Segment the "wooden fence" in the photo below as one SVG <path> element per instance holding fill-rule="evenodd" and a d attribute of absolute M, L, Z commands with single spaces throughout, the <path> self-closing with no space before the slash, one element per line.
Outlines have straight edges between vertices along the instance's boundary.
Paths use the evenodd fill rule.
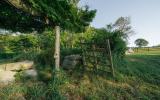
<path fill-rule="evenodd" d="M 113 66 L 112 54 L 110 46 L 110 42 L 108 38 L 106 41 L 99 43 L 96 41 L 86 42 L 82 40 L 81 39 L 81 43 L 79 44 L 81 44 L 82 52 L 83 62 L 84 66 L 88 66 L 89 65 L 93 67 L 95 71 L 96 70 L 100 69 L 100 66 L 104 68 L 109 68 L 111 73 L 112 73 L 113 76 L 115 76 L 114 67 L 113 68 L 114 64 Z"/>

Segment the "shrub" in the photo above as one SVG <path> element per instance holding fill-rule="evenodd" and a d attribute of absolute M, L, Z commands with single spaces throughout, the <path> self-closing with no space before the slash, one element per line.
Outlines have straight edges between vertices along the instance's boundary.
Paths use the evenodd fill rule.
<path fill-rule="evenodd" d="M 45 66 L 46 65 L 50 66 L 54 66 L 54 49 L 50 48 L 52 49 L 46 49 L 46 50 L 39 53 L 35 59 L 34 58 L 35 63 Z"/>
<path fill-rule="evenodd" d="M 38 74 L 38 78 L 41 82 L 42 81 L 46 83 L 50 82 L 52 78 L 53 68 L 54 67 L 48 66 L 37 65 L 36 67 Z"/>
<path fill-rule="evenodd" d="M 94 41 L 97 43 L 101 43 L 108 42 L 105 40 L 109 39 L 110 40 L 111 50 L 113 55 L 119 58 L 123 58 L 125 56 L 125 52 L 127 48 L 127 46 L 126 42 L 123 38 L 120 31 L 114 31 L 112 32 L 107 30 L 103 28 L 101 29 L 97 29 L 95 34 L 94 35 L 91 39 L 85 41 L 91 42 Z"/>
<path fill-rule="evenodd" d="M 125 55 L 126 49 L 127 51 L 127 46 L 126 42 L 121 36 L 119 31 L 115 31 L 112 35 L 110 39 L 111 49 L 114 55 L 115 56 L 119 58 L 123 58 Z"/>
<path fill-rule="evenodd" d="M 0 59 L 9 59 L 14 57 L 15 55 L 16 57 L 16 53 L 0 53 Z"/>

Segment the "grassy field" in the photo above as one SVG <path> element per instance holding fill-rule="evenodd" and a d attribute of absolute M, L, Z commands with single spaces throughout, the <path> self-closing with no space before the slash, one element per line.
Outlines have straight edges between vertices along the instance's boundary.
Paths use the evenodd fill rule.
<path fill-rule="evenodd" d="M 80 100 L 86 99 L 84 100 L 106 100 L 104 99 L 111 100 L 140 100 L 138 99 L 145 100 L 160 100 L 160 51 L 158 50 L 152 50 L 148 51 L 140 50 L 140 51 L 133 54 L 129 55 L 126 56 L 125 60 L 119 61 L 118 62 L 117 66 L 115 67 L 116 71 L 116 76 L 117 77 L 113 78 L 106 73 L 102 73 L 100 72 L 96 73 L 91 71 L 87 71 L 83 72 L 82 70 L 78 69 L 71 72 L 63 71 L 59 78 L 48 84 L 40 84 L 36 81 L 32 81 L 18 82 L 14 84 L 5 86 L 1 85 L 0 88 L 0 98 L 5 98 L 2 100 L 8 100 L 8 98 L 23 97 L 24 97 L 28 100 L 47 100 L 51 100 L 55 99 L 59 100 L 63 99 Z"/>
<path fill-rule="evenodd" d="M 159 48 L 157 47 L 155 48 L 142 48 L 134 49 L 135 53 L 133 54 L 144 55 L 159 55 L 160 53 L 160 46 Z"/>
<path fill-rule="evenodd" d="M 124 66 L 119 66 L 118 71 L 122 77 L 119 79 L 121 79 L 126 83 L 133 87 L 138 95 L 136 96 L 145 99 L 150 99 L 155 100 L 160 99 L 160 65 L 160 55 L 147 55 L 143 54 L 139 55 L 140 54 L 133 54 L 135 55 L 131 55 L 127 56 L 126 61 L 126 63 L 124 63 Z M 127 67 L 124 67 L 125 66 Z"/>

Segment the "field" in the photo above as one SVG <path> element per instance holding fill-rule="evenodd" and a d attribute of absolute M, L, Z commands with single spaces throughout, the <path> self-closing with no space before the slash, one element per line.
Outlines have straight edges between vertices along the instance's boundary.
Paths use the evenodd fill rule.
<path fill-rule="evenodd" d="M 146 100 L 159 100 L 160 98 L 160 52 L 158 48 L 158 50 L 152 49 L 151 48 L 149 52 L 141 49 L 139 52 L 129 55 L 126 56 L 125 60 L 120 61 L 116 61 L 118 66 L 115 66 L 116 72 L 116 77 L 114 78 L 106 74 L 100 72 L 95 74 L 94 72 L 86 71 L 82 74 L 82 70 L 76 69 L 76 71 L 69 72 L 63 71 L 62 74 L 59 79 L 54 79 L 55 81 L 48 84 L 44 84 L 40 82 L 34 81 L 29 81 L 31 80 L 20 82 L 16 82 L 15 84 L 7 85 L 1 85 L 0 88 L 0 98 L 4 98 L 2 99 L 5 100 L 16 98 L 14 97 L 21 98 L 31 99 L 38 100 L 43 100 L 44 97 L 46 97 L 59 100 L 60 99 L 67 99 L 80 100 L 84 99 L 91 100 L 102 100 L 106 99 L 113 100 L 135 100 L 139 99 Z"/>
<path fill-rule="evenodd" d="M 134 49 L 135 53 L 133 54 L 144 55 L 159 55 L 160 53 L 160 47 L 150 47 L 148 48 L 138 48 L 138 50 L 136 49 Z"/>

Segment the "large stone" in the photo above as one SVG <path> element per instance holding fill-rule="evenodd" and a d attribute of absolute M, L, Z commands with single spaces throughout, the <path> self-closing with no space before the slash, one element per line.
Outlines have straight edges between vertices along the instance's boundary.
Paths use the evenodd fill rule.
<path fill-rule="evenodd" d="M 0 83 L 5 83 L 6 84 L 12 82 L 16 81 L 15 80 L 15 77 L 14 77 L 16 73 L 17 72 L 9 71 L 0 70 Z"/>
<path fill-rule="evenodd" d="M 0 65 L 0 68 L 6 71 L 13 71 L 24 70 L 31 69 L 32 68 L 34 63 L 32 62 L 34 61 L 24 61 L 20 62 L 10 63 Z"/>
<path fill-rule="evenodd" d="M 35 69 L 31 69 L 29 70 L 25 70 L 24 72 L 24 76 L 29 77 L 31 77 L 36 78 L 37 76 L 38 75 L 36 70 Z"/>
<path fill-rule="evenodd" d="M 76 67 L 76 65 L 80 63 L 82 58 L 80 55 L 68 55 L 70 56 L 66 56 L 64 59 L 62 66 L 64 69 L 72 69 Z"/>
<path fill-rule="evenodd" d="M 33 67 L 33 63 L 34 65 L 33 61 L 24 61 L 20 62 L 10 63 L 0 65 L 0 83 L 2 83 L 6 84 L 11 83 L 15 81 L 15 76 L 17 72 L 18 74 L 18 71 L 22 71 L 25 73 L 22 73 L 26 76 L 32 77 L 35 78 L 37 77 L 37 73 L 36 70 L 32 69 Z"/>

